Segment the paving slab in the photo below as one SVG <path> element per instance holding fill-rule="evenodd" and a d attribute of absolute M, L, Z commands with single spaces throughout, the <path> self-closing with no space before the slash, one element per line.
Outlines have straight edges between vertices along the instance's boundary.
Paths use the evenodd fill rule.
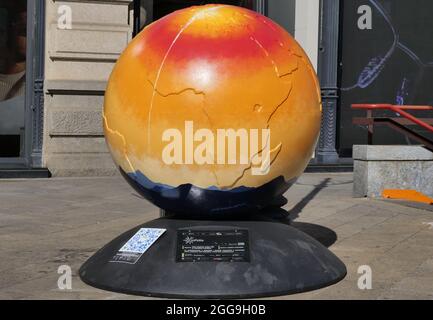
<path fill-rule="evenodd" d="M 130 296 L 96 289 L 83 283 L 76 274 L 82 263 L 96 251 L 115 237 L 135 226 L 158 217 L 159 210 L 143 199 L 119 176 L 94 178 L 69 178 L 0 180 L 0 273 L 0 299 L 150 299 L 143 297 Z M 347 265 L 348 275 L 344 280 L 332 286 L 311 292 L 274 298 L 271 299 L 433 299 L 433 214 L 430 207 L 414 205 L 410 203 L 352 198 L 353 177 L 351 173 L 311 173 L 303 175 L 285 195 L 289 202 L 283 207 L 290 212 L 289 218 L 293 226 L 311 235 L 330 248 Z M 63 265 L 70 266 L 72 274 L 72 289 L 60 290 L 58 286 L 58 268 Z M 358 288 L 359 266 L 370 266 L 372 273 L 372 290 L 362 290 Z"/>

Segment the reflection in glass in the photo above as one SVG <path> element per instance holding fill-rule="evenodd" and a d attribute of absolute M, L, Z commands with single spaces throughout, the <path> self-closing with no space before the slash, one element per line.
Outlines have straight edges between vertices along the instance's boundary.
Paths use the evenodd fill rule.
<path fill-rule="evenodd" d="M 26 0 L 0 0 L 0 157 L 19 157 L 23 151 L 24 139 L 24 120 L 25 98 L 25 86 L 26 74 L 27 12 Z"/>
<path fill-rule="evenodd" d="M 350 109 L 350 105 L 356 103 L 386 103 L 404 105 L 433 105 L 433 91 L 431 87 L 433 75 L 433 23 L 431 17 L 433 10 L 433 2 L 429 0 L 419 0 L 415 1 L 405 0 L 353 0 L 345 2 L 343 10 L 341 54 L 341 85 L 339 119 L 339 149 L 340 157 L 351 157 L 353 145 L 367 144 L 367 128 L 363 126 L 355 126 L 352 122 L 353 117 L 365 117 L 365 112 Z M 375 129 L 374 144 L 383 145 L 404 145 L 419 144 L 402 134 L 397 134 L 391 129 L 386 126 L 379 126 Z M 359 29 L 357 22 L 359 18 L 358 8 L 367 3 L 372 9 L 372 19 L 375 26 L 370 30 Z M 419 134 L 431 139 L 433 134 L 415 125 L 412 129 Z M 377 111 L 374 116 L 381 117 L 399 117 L 399 115 L 388 111 Z M 427 111 L 416 111 L 415 116 L 422 118 L 431 118 L 431 113 Z"/>

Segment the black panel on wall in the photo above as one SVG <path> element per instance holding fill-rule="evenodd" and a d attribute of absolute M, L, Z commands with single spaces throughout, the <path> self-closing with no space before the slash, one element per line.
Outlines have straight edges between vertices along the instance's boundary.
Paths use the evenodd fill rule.
<path fill-rule="evenodd" d="M 410 105 L 412 104 L 433 105 L 433 0 L 352 0 L 343 2 L 342 34 L 341 45 L 341 76 L 340 80 L 341 94 L 339 114 L 339 122 L 338 143 L 340 156 L 351 156 L 352 144 L 367 144 L 367 132 L 365 127 L 352 125 L 352 117 L 365 115 L 364 111 L 354 111 L 349 108 L 352 103 L 385 103 Z M 374 144 L 413 144 L 410 140 L 388 128 L 379 128 L 375 129 Z M 363 6 L 368 6 L 371 10 L 371 29 L 363 18 L 368 19 L 368 14 Z M 431 112 L 415 112 L 421 117 L 433 117 Z M 379 112 L 378 115 L 397 117 L 398 115 L 386 112 Z M 420 129 L 417 131 L 426 136 L 433 137 L 428 132 Z M 358 24 L 360 17 L 363 23 L 361 29 Z"/>

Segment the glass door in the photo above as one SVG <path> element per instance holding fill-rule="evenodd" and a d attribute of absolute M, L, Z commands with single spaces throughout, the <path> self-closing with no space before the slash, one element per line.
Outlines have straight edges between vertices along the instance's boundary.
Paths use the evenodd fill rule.
<path fill-rule="evenodd" d="M 26 103 L 25 98 L 26 94 L 27 56 L 27 0 L 0 0 L 0 167 L 11 166 L 15 165 L 18 166 L 25 164 L 25 141 L 26 133 L 25 118 Z"/>

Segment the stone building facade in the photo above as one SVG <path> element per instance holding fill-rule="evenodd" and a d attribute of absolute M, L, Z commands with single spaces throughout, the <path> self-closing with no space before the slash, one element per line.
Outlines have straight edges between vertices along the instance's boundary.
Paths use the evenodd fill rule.
<path fill-rule="evenodd" d="M 105 143 L 102 128 L 101 113 L 106 82 L 117 59 L 132 37 L 133 31 L 133 14 L 130 0 L 78 1 L 68 1 L 46 0 L 46 27 L 44 99 L 44 127 L 42 163 L 54 176 L 99 175 L 109 175 L 116 172 Z M 64 4 L 71 8 L 72 29 L 59 27 L 59 18 L 66 12 L 62 10 Z"/>

